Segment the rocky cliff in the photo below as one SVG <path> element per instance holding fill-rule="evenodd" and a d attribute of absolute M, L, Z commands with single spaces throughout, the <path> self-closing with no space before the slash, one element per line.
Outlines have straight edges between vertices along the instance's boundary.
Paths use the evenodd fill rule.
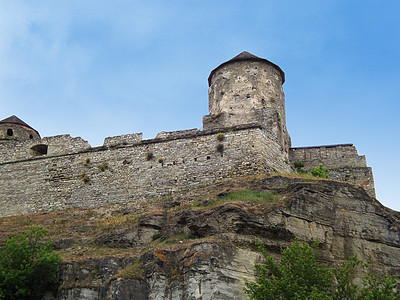
<path fill-rule="evenodd" d="M 122 205 L 115 204 L 98 208 L 69 210 L 0 219 L 1 236 L 8 235 L 13 229 L 20 228 L 32 223 L 41 224 L 48 228 L 57 250 L 64 259 L 60 273 L 60 283 L 56 298 L 63 299 L 246 299 L 242 289 L 245 279 L 254 280 L 254 264 L 260 257 L 254 246 L 255 238 L 259 239 L 272 254 L 279 258 L 280 248 L 290 245 L 296 237 L 308 242 L 319 240 L 320 244 L 320 258 L 323 263 L 333 266 L 356 253 L 363 261 L 370 261 L 370 268 L 377 272 L 400 275 L 400 214 L 384 207 L 361 188 L 342 182 L 285 176 L 256 176 L 217 182 L 213 184 L 165 196 L 155 197 Z"/>

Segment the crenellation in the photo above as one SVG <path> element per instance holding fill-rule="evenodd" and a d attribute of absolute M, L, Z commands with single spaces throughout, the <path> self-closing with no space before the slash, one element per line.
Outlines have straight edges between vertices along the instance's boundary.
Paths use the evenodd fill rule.
<path fill-rule="evenodd" d="M 366 167 L 366 160 L 365 156 L 359 156 L 356 147 L 352 144 L 341 144 L 339 145 L 313 146 L 314 147 L 295 147 L 290 149 L 290 160 L 294 162 L 296 161 L 300 161 L 304 162 L 305 166 L 304 168 L 307 170 L 318 167 L 319 163 L 322 163 L 325 167 L 330 168 L 337 168 L 341 166 L 358 167 Z"/>
<path fill-rule="evenodd" d="M 141 133 L 136 133 L 132 134 L 127 134 L 118 136 L 110 137 L 105 138 L 103 145 L 107 147 L 112 146 L 124 145 L 133 144 L 137 144 L 141 142 L 143 134 Z"/>
<path fill-rule="evenodd" d="M 38 132 L 15 116 L 0 121 L 0 133 L 7 134 L 7 130 L 13 129 L 13 137 L 0 139 L 0 217 L 77 207 L 93 207 L 110 203 L 122 203 L 211 183 L 216 180 L 275 172 L 291 172 L 294 161 L 304 161 L 306 171 L 316 167 L 321 163 L 330 169 L 333 179 L 345 181 L 363 187 L 371 196 L 375 196 L 372 171 L 366 164 L 365 156 L 359 156 L 355 147 L 351 144 L 290 148 L 291 142 L 286 126 L 285 104 L 282 86 L 286 76 L 279 67 L 268 61 L 247 53 L 243 53 L 213 70 L 209 78 L 209 96 L 210 108 L 209 115 L 203 117 L 203 130 L 193 129 L 158 133 L 155 138 L 143 140 L 141 132 L 105 138 L 103 146 L 91 147 L 88 142 L 79 137 L 72 137 L 68 134 L 41 138 Z M 29 137 L 35 131 L 37 136 Z"/>
<path fill-rule="evenodd" d="M 375 197 L 375 192 L 373 176 L 371 168 L 367 167 L 366 157 L 363 155 L 358 155 L 358 152 L 356 148 L 353 144 L 340 144 L 338 145 L 330 145 L 306 147 L 298 147 L 290 149 L 290 160 L 292 164 L 300 161 L 304 163 L 304 169 L 309 170 L 316 168 L 321 164 L 330 170 L 332 179 L 344 181 L 363 187 L 373 197 Z"/>
<path fill-rule="evenodd" d="M 90 149 L 91 147 L 89 143 L 80 137 L 71 137 L 68 133 L 63 135 L 59 135 L 50 137 L 46 137 L 41 140 L 41 144 L 46 145 L 48 148 L 47 155 L 58 155 L 74 153 L 79 152 Z"/>
<path fill-rule="evenodd" d="M 195 128 L 196 129 L 183 130 L 168 132 L 163 131 L 157 134 L 155 138 L 156 139 L 162 139 L 179 138 L 183 138 L 187 136 L 190 136 L 198 134 L 201 132 L 199 129 Z"/>

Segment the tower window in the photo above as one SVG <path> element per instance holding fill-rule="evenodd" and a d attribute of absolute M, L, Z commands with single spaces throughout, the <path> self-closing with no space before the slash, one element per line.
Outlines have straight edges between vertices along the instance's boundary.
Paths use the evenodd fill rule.
<path fill-rule="evenodd" d="M 7 129 L 7 136 L 13 136 L 13 130 L 11 129 Z"/>
<path fill-rule="evenodd" d="M 29 136 L 30 139 L 33 139 L 33 135 L 31 133 Z"/>

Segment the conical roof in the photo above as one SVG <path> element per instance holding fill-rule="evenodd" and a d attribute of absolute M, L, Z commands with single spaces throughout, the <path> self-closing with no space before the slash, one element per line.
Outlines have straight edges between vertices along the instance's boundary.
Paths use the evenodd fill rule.
<path fill-rule="evenodd" d="M 244 51 L 239 54 L 231 59 L 223 63 L 213 70 L 212 70 L 208 79 L 208 82 L 210 86 L 212 76 L 213 76 L 216 71 L 223 66 L 234 62 L 246 60 L 253 61 L 259 61 L 267 63 L 271 65 L 279 71 L 281 75 L 282 79 L 282 85 L 285 81 L 285 74 L 279 66 L 263 58 L 261 58 L 250 53 L 246 51 Z"/>
<path fill-rule="evenodd" d="M 0 121 L 0 124 L 14 124 L 23 126 L 29 128 L 33 130 L 39 135 L 39 133 L 33 128 L 24 122 L 16 116 L 14 115 L 11 116 Z"/>

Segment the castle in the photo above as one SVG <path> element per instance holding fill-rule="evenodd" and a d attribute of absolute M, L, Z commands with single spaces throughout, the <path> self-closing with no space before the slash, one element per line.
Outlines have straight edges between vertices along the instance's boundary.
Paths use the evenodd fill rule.
<path fill-rule="evenodd" d="M 170 132 L 161 132 L 153 139 L 143 140 L 141 132 L 106 138 L 102 146 L 92 147 L 80 137 L 75 138 L 65 135 L 40 138 L 39 132 L 15 116 L 0 121 L 0 216 L 9 216 L 76 207 L 91 207 L 111 203 L 119 203 L 172 192 L 210 183 L 222 179 L 275 172 L 293 172 L 292 163 L 302 161 L 306 170 L 317 167 L 321 163 L 330 170 L 332 179 L 344 181 L 363 187 L 371 197 L 375 197 L 372 169 L 367 166 L 365 156 L 359 156 L 355 147 L 351 144 L 304 147 L 291 147 L 291 140 L 286 126 L 285 99 L 282 87 L 286 77 L 280 67 L 269 61 L 246 52 L 243 52 L 213 70 L 208 78 L 209 88 L 209 115 L 203 116 L 203 130 L 194 129 Z"/>

